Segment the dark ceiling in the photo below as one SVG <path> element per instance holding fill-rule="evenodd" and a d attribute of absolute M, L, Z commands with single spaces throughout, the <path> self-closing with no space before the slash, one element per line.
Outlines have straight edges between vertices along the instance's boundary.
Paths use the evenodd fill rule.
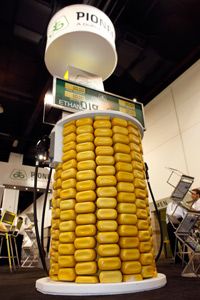
<path fill-rule="evenodd" d="M 110 18 L 114 24 L 116 31 L 116 44 L 118 56 L 118 65 L 112 76 L 104 82 L 105 90 L 129 98 L 136 98 L 146 104 L 199 58 L 200 50 L 200 0 L 194 0 L 122 0 L 90 0 L 86 1 L 54 0 L 8 0 L 0 2 L 0 35 L 1 39 L 0 54 L 0 103 L 3 107 L 4 113 L 0 114 L 0 161 L 8 161 L 10 151 L 24 154 L 24 164 L 34 165 L 34 154 L 36 142 L 45 134 L 50 134 L 52 126 L 42 123 L 44 94 L 52 85 L 52 78 L 44 65 L 44 53 L 46 41 L 46 32 L 49 21 L 55 12 L 67 5 L 81 3 L 93 5 L 104 11 Z M 18 139 L 18 147 L 13 147 L 13 141 Z"/>

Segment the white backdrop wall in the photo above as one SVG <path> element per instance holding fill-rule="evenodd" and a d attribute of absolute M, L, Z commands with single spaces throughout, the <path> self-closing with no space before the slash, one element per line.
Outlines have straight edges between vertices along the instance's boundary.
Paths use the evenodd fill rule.
<path fill-rule="evenodd" d="M 200 59 L 189 69 L 149 103 L 145 107 L 146 131 L 144 135 L 143 142 L 144 159 L 147 163 L 149 167 L 149 173 L 153 191 L 155 195 L 156 200 L 162 199 L 170 196 L 173 190 L 166 182 L 170 174 L 168 167 L 177 169 L 188 175 L 196 177 L 192 187 L 200 187 L 200 157 L 199 153 L 200 147 Z"/>

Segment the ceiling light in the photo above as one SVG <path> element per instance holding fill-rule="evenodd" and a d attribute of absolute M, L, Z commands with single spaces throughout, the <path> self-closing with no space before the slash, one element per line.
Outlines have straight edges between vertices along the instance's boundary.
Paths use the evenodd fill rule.
<path fill-rule="evenodd" d="M 0 103 L 0 113 L 3 113 L 4 111 L 4 109 L 2 105 Z"/>
<path fill-rule="evenodd" d="M 135 98 L 133 98 L 133 102 L 137 102 L 137 99 Z"/>
<path fill-rule="evenodd" d="M 28 190 L 27 186 L 25 189 L 26 190 Z"/>
<path fill-rule="evenodd" d="M 16 186 L 12 187 L 15 189 L 16 189 Z"/>

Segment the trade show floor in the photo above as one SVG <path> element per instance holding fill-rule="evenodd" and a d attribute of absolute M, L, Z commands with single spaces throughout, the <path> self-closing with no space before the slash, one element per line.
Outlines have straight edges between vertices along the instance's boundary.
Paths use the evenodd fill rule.
<path fill-rule="evenodd" d="M 159 289 L 146 292 L 142 292 L 133 294 L 118 295 L 108 296 L 91 296 L 83 297 L 75 296 L 63 297 L 75 300 L 86 299 L 93 300 L 97 298 L 99 300 L 103 299 L 116 300 L 131 300 L 134 296 L 134 300 L 155 300 L 159 299 L 166 300 L 172 299 L 179 300 L 192 300 L 199 299 L 200 295 L 200 279 L 196 278 L 185 278 L 181 277 L 181 272 L 183 268 L 179 265 L 175 265 L 170 262 L 162 262 L 158 264 L 158 269 L 159 273 L 164 273 L 167 277 L 167 285 L 164 287 Z M 11 274 L 8 269 L 8 267 L 2 266 L 0 268 L 0 293 L 1 299 L 10 300 L 25 299 L 42 300 L 53 299 L 55 300 L 60 299 L 64 296 L 46 295 L 42 294 L 36 291 L 35 286 L 35 281 L 40 278 L 45 277 L 44 273 L 39 269 L 25 269 L 23 268 Z"/>

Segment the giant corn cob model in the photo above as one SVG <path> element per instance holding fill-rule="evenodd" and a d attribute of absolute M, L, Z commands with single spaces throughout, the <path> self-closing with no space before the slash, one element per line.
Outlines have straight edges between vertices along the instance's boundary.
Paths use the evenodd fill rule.
<path fill-rule="evenodd" d="M 63 151 L 62 162 L 57 166 L 54 179 L 54 184 L 52 218 L 50 276 L 51 280 L 67 281 L 79 283 L 114 283 L 141 280 L 157 276 L 152 245 L 152 231 L 150 223 L 148 197 L 146 185 L 140 132 L 136 124 L 121 118 L 97 115 L 93 117 L 87 117 L 65 123 L 63 130 Z"/>

